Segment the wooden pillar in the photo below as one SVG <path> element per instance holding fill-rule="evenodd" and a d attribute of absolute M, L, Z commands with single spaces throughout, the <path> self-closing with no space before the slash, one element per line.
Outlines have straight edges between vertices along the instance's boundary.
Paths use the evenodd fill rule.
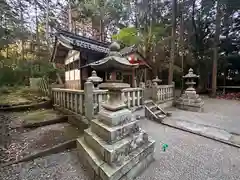
<path fill-rule="evenodd" d="M 132 85 L 130 86 L 135 87 L 135 69 L 133 67 L 132 72 Z"/>
<path fill-rule="evenodd" d="M 79 72 L 79 85 L 78 89 L 82 89 L 82 85 L 81 80 L 82 82 L 81 72 L 81 68 L 80 70 L 81 64 L 81 52 L 79 52 L 79 57 L 77 70 L 78 68 L 79 70 L 78 74 Z"/>
<path fill-rule="evenodd" d="M 111 80 L 114 80 L 115 82 L 116 78 L 116 72 L 114 71 L 115 72 L 111 72 L 111 77 L 112 75 Z"/>
<path fill-rule="evenodd" d="M 144 68 L 144 81 L 146 84 L 147 78 L 147 68 Z"/>

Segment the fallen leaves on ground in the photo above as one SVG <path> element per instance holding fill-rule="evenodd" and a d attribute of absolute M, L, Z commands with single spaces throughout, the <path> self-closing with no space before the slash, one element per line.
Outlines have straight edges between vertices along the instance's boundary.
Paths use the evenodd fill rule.
<path fill-rule="evenodd" d="M 218 99 L 222 99 L 235 100 L 240 100 L 240 92 L 236 92 L 238 93 L 228 93 L 217 96 Z"/>

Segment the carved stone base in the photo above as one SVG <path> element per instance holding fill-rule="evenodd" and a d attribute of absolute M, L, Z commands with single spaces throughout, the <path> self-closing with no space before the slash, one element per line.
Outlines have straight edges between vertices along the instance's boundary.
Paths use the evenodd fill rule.
<path fill-rule="evenodd" d="M 177 103 L 176 102 L 176 107 L 180 109 L 194 112 L 203 112 L 204 108 L 203 110 L 203 105 L 201 106 L 193 106 Z"/>
<path fill-rule="evenodd" d="M 84 163 L 89 170 L 91 175 L 93 175 L 92 179 L 97 180 L 126 180 L 131 179 L 135 177 L 143 170 L 147 167 L 149 163 L 153 161 L 153 156 L 155 143 L 144 131 L 139 128 L 138 121 L 132 118 L 131 112 L 127 109 L 123 109 L 114 112 L 104 109 L 99 112 L 99 118 L 91 121 L 90 128 L 84 131 L 84 136 L 77 141 L 77 146 L 81 160 L 84 159 Z"/>
<path fill-rule="evenodd" d="M 198 94 L 196 94 L 196 91 L 191 89 L 192 90 L 187 89 L 183 95 L 182 93 L 182 95 L 176 102 L 176 104 L 175 102 L 177 108 L 189 111 L 198 112 L 203 112 L 203 107 L 204 103 L 202 99 L 200 98 Z"/>
<path fill-rule="evenodd" d="M 91 149 L 83 138 L 82 139 L 78 139 L 78 141 L 77 146 L 79 151 L 79 155 L 81 159 L 88 171 L 90 176 L 91 176 L 91 179 L 96 180 L 129 180 L 134 178 L 140 174 L 154 159 L 153 155 L 154 153 L 154 146 L 155 142 L 154 141 L 150 141 L 146 144 L 134 151 L 124 158 L 123 163 L 119 166 L 115 165 L 110 165 L 104 161 L 99 157 L 97 153 Z"/>

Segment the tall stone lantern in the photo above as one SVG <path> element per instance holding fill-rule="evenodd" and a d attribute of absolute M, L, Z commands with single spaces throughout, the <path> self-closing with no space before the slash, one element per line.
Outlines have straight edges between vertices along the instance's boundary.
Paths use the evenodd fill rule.
<path fill-rule="evenodd" d="M 196 84 L 195 79 L 200 77 L 198 76 L 200 75 L 197 75 L 193 73 L 193 69 L 191 68 L 190 67 L 188 74 L 187 73 L 184 77 L 183 75 L 183 79 L 185 79 L 185 84 L 189 87 L 185 90 L 188 91 L 195 91 L 194 85 Z"/>
<path fill-rule="evenodd" d="M 185 79 L 185 84 L 188 86 L 184 93 L 181 96 L 176 102 L 176 106 L 180 109 L 198 112 L 202 112 L 203 111 L 203 107 L 204 103 L 203 101 L 196 92 L 194 86 L 196 83 L 194 80 L 197 78 L 199 78 L 199 75 L 194 74 L 192 68 L 190 68 L 188 74 L 187 73 L 184 77 L 183 75 L 183 79 Z"/>
<path fill-rule="evenodd" d="M 104 80 L 102 78 L 98 77 L 96 72 L 97 71 L 93 70 L 91 75 L 90 78 L 89 76 L 87 80 L 92 82 L 95 88 L 98 89 L 98 84 L 102 82 Z"/>
<path fill-rule="evenodd" d="M 96 179 L 102 180 L 106 180 L 132 179 L 145 169 L 149 163 L 153 161 L 153 156 L 155 143 L 139 126 L 139 121 L 132 117 L 131 111 L 125 107 L 127 107 L 121 97 L 121 90 L 131 86 L 118 80 L 122 78 L 116 78 L 116 71 L 129 70 L 138 66 L 132 64 L 119 53 L 120 47 L 117 43 L 112 43 L 110 46 L 110 51 L 106 58 L 90 64 L 93 69 L 110 72 L 109 79 L 105 82 L 99 85 L 100 88 L 109 90 L 109 101 L 102 105 L 102 107 L 98 115 L 97 119 L 92 120 L 89 129 L 85 130 L 84 137 L 78 140 L 78 148 L 82 157 L 86 159 L 86 164 L 92 171 Z"/>

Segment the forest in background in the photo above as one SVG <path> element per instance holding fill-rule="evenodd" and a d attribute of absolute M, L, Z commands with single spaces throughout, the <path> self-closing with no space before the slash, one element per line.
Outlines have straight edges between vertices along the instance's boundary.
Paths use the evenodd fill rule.
<path fill-rule="evenodd" d="M 136 45 L 144 56 L 153 69 L 153 76 L 157 75 L 167 83 L 175 81 L 177 86 L 181 86 L 181 76 L 187 73 L 188 69 L 192 67 L 196 73 L 200 75 L 199 88 L 203 91 L 207 89 L 210 83 L 212 94 L 215 97 L 217 84 L 240 84 L 240 1 L 234 0 L 138 0 L 31 0 L 1 0 L 0 3 L 0 69 L 0 86 L 22 84 L 30 77 L 39 77 L 46 76 L 54 79 L 57 74 L 62 74 L 63 70 L 57 64 L 57 68 L 49 62 L 53 48 L 54 42 L 54 33 L 59 29 L 67 30 L 77 34 L 89 37 L 101 41 L 109 41 L 116 40 L 120 42 L 122 46 Z"/>

